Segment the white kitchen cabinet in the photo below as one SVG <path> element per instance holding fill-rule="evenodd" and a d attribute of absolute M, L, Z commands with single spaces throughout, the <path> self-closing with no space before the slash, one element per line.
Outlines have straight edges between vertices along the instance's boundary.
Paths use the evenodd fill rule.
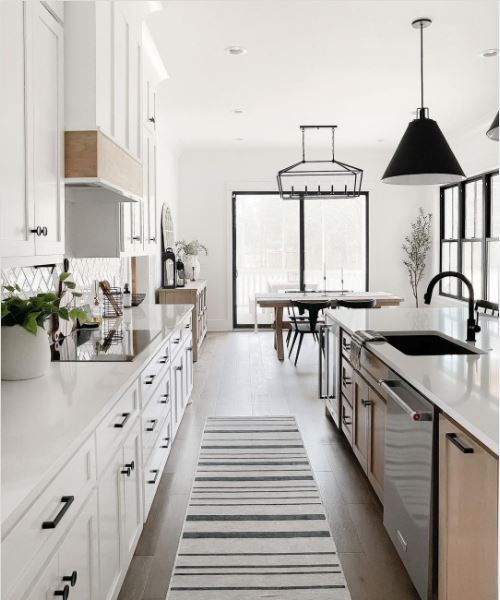
<path fill-rule="evenodd" d="M 183 414 L 184 404 L 184 387 L 185 389 L 183 369 L 184 371 L 184 354 L 181 350 L 177 355 L 172 364 L 172 392 L 173 396 L 172 401 L 172 425 L 173 435 L 175 436 Z"/>
<path fill-rule="evenodd" d="M 29 591 L 22 599 L 27 600 L 45 600 L 56 597 L 55 592 L 68 592 L 68 597 L 72 600 L 98 600 L 98 591 L 97 586 L 98 580 L 96 576 L 98 555 L 97 548 L 97 502 L 96 493 L 94 490 L 76 518 L 68 533 L 60 545 L 57 551 L 35 581 L 28 587 Z"/>
<path fill-rule="evenodd" d="M 193 340 L 189 339 L 184 348 L 184 371 L 183 369 L 184 377 L 184 391 L 184 408 L 190 400 L 192 392 L 193 386 L 193 350 L 192 341 Z"/>
<path fill-rule="evenodd" d="M 0 153 L 5 190 L 1 202 L 0 251 L 2 257 L 34 257 L 33 263 L 40 262 L 36 256 L 60 255 L 64 253 L 63 106 L 64 54 L 62 26 L 40 2 L 27 3 L 0 3 L 0 41 L 2 53 L 2 79 L 6 93 L 2 95 L 0 102 L 3 135 L 0 144 Z"/>
<path fill-rule="evenodd" d="M 140 428 L 139 420 L 136 420 L 126 439 L 114 454 L 108 466 L 100 478 L 98 486 L 99 502 L 99 528 L 100 550 L 99 554 L 100 574 L 100 598 L 107 600 L 115 597 L 117 586 L 122 582 L 122 576 L 128 567 L 129 563 L 142 529 L 142 482 Z"/>
<path fill-rule="evenodd" d="M 144 195 L 144 246 L 146 250 L 153 250 L 157 247 L 158 235 L 158 227 L 157 218 L 158 214 L 157 199 L 157 149 L 155 136 L 145 129 L 144 132 Z"/>
<path fill-rule="evenodd" d="M 143 124 L 148 131 L 154 133 L 156 129 L 156 89 L 159 82 L 158 76 L 156 73 L 150 57 L 148 53 L 145 50 L 142 54 L 142 99 L 143 97 L 142 120 Z"/>

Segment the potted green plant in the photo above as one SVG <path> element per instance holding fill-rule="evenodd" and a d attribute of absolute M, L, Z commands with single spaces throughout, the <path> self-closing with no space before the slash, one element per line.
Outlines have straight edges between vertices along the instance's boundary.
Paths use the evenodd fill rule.
<path fill-rule="evenodd" d="M 182 254 L 184 261 L 185 271 L 190 279 L 194 281 L 194 280 L 198 279 L 200 271 L 200 265 L 198 257 L 202 253 L 208 256 L 208 251 L 205 245 L 201 244 L 197 239 L 189 242 L 182 240 L 175 243 L 177 253 Z"/>
<path fill-rule="evenodd" d="M 415 300 L 415 304 L 418 309 L 419 303 L 419 286 L 425 274 L 427 256 L 431 246 L 431 235 L 432 213 L 425 213 L 421 207 L 416 220 L 411 226 L 411 231 L 405 238 L 405 242 L 402 247 L 405 255 L 403 263 L 407 270 L 411 289 Z"/>
<path fill-rule="evenodd" d="M 11 380 L 19 380 L 36 378 L 45 374 L 49 366 L 51 358 L 50 343 L 45 324 L 50 317 L 57 316 L 62 320 L 78 319 L 82 321 L 86 321 L 86 313 L 81 309 L 60 306 L 60 298 L 53 292 L 40 293 L 26 298 L 22 297 L 20 286 L 4 286 L 7 295 L 1 301 L 1 320 L 2 352 L 1 357 L 2 379 Z M 80 293 L 73 291 L 77 285 L 69 279 L 70 273 L 65 272 L 60 275 L 63 293 L 68 293 L 75 297 L 80 297 Z"/>

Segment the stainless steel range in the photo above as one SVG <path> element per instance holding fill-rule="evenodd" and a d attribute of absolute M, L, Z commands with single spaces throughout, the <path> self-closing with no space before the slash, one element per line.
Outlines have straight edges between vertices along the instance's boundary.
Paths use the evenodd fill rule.
<path fill-rule="evenodd" d="M 78 329 L 52 346 L 52 360 L 63 362 L 130 362 L 153 341 L 159 334 L 161 330 L 127 329 L 119 322 L 106 323 L 103 328 L 93 329 Z"/>

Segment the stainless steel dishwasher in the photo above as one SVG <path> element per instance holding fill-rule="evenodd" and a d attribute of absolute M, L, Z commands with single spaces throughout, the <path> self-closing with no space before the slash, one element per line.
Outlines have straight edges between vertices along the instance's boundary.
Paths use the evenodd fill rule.
<path fill-rule="evenodd" d="M 436 473 L 437 463 L 435 459 L 435 425 L 437 421 L 437 412 L 434 406 L 404 381 L 395 378 L 379 380 L 380 385 L 387 402 L 385 450 L 384 501 L 384 524 L 409 575 L 422 600 L 430 600 L 435 596 L 436 542 L 435 511 Z"/>

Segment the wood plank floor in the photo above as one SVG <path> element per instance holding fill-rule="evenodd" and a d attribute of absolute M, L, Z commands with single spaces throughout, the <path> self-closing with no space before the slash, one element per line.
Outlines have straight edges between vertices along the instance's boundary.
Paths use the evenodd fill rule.
<path fill-rule="evenodd" d="M 323 403 L 317 398 L 317 345 L 306 335 L 297 368 L 287 358 L 282 364 L 276 359 L 271 333 L 263 332 L 256 334 L 244 331 L 208 335 L 194 371 L 193 403 L 188 407 L 173 447 L 148 519 L 118 600 L 165 600 L 193 477 L 204 423 L 206 416 L 267 415 L 293 414 L 297 418 L 316 477 L 353 600 L 419 600 L 417 595 L 383 527 L 381 506 L 343 437 L 325 416 Z"/>

